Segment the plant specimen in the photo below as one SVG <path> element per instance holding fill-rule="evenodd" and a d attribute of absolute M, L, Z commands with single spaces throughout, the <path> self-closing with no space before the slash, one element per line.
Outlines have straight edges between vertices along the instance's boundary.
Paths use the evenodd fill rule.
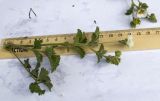
<path fill-rule="evenodd" d="M 125 40 L 121 40 L 118 42 L 129 47 L 130 48 L 134 46 L 133 36 L 131 35 L 129 35 L 128 38 L 124 39 Z"/>
<path fill-rule="evenodd" d="M 155 22 L 153 23 L 157 22 L 157 20 L 155 14 L 153 13 L 149 14 L 151 13 L 148 13 L 148 8 L 149 6 L 145 3 L 142 2 L 138 0 L 138 4 L 137 4 L 132 0 L 131 1 L 131 6 L 130 7 L 125 14 L 126 15 L 132 15 L 132 21 L 130 23 L 131 27 L 135 28 L 136 26 L 141 24 L 141 19 L 146 19 L 151 22 Z"/>
<path fill-rule="evenodd" d="M 117 65 L 119 64 L 121 60 L 120 55 L 121 57 L 121 51 L 115 51 L 115 55 L 114 56 L 110 55 L 107 55 L 107 50 L 104 49 L 104 45 L 99 43 L 99 33 L 100 35 L 99 27 L 97 27 L 95 31 L 95 32 L 92 33 L 90 41 L 86 36 L 86 33 L 81 31 L 82 30 L 78 29 L 77 33 L 74 38 L 74 42 L 73 43 L 65 42 L 61 43 L 57 43 L 43 44 L 43 41 L 40 39 L 35 39 L 33 45 L 21 45 L 10 43 L 8 43 L 4 44 L 4 48 L 14 54 L 15 56 L 19 61 L 22 65 L 25 70 L 27 71 L 34 81 L 29 86 L 30 91 L 33 93 L 37 93 L 40 95 L 44 94 L 46 90 L 41 87 L 40 84 L 41 84 L 45 85 L 48 89 L 50 92 L 53 86 L 53 85 L 49 76 L 49 73 L 53 73 L 57 68 L 59 66 L 60 60 L 60 55 L 56 54 L 55 49 L 61 47 L 74 50 L 78 55 L 79 53 L 80 58 L 84 58 L 86 54 L 84 48 L 87 47 L 93 51 L 96 54 L 97 58 L 97 63 L 98 63 L 103 59 L 105 59 L 107 63 Z M 20 48 L 26 50 L 32 51 L 36 57 L 37 62 L 35 66 L 31 66 L 29 59 L 22 60 L 17 56 L 15 52 L 11 51 L 15 48 Z M 43 59 L 44 55 L 45 56 L 48 58 L 50 65 L 51 69 L 49 70 L 48 70 L 44 67 L 41 66 Z M 99 46 L 99 50 L 94 50 L 93 47 L 96 47 L 94 46 Z M 42 50 L 42 46 L 44 47 Z"/>

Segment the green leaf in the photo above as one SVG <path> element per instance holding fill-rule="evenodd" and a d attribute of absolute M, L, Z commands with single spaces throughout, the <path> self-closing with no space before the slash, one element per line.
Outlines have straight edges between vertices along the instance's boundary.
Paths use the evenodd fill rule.
<path fill-rule="evenodd" d="M 73 49 L 79 54 L 81 58 L 84 58 L 85 54 L 85 53 L 84 49 L 78 46 L 73 47 Z"/>
<path fill-rule="evenodd" d="M 109 64 L 119 65 L 119 64 L 121 61 L 120 57 L 121 55 L 121 51 L 115 51 L 115 56 L 110 56 L 112 55 L 107 56 L 103 56 L 106 58 L 106 62 L 111 63 Z"/>
<path fill-rule="evenodd" d="M 124 45 L 128 45 L 127 44 L 128 39 L 126 37 L 126 39 L 118 41 L 120 43 Z"/>
<path fill-rule="evenodd" d="M 43 68 L 42 68 L 39 75 L 38 80 L 39 81 L 43 83 L 45 84 L 43 85 L 46 85 L 51 92 L 51 89 L 53 86 L 51 82 L 49 75 L 48 77 L 49 74 L 47 70 Z"/>
<path fill-rule="evenodd" d="M 99 27 L 96 27 L 96 29 L 94 33 L 92 35 L 91 40 L 89 44 L 92 45 L 98 44 L 99 39 L 98 41 L 100 32 Z"/>
<path fill-rule="evenodd" d="M 31 73 L 35 78 L 38 78 L 39 68 L 36 68 L 32 70 Z"/>
<path fill-rule="evenodd" d="M 7 43 L 3 45 L 3 48 L 8 51 L 11 51 L 13 47 L 14 46 L 10 43 Z"/>
<path fill-rule="evenodd" d="M 106 62 L 110 63 L 111 64 L 119 65 L 119 64 L 121 60 L 119 57 L 115 56 L 114 56 L 108 55 L 110 56 L 105 56 L 106 60 Z"/>
<path fill-rule="evenodd" d="M 44 86 L 45 84 L 48 88 L 50 92 L 51 90 L 53 86 L 54 85 L 50 82 L 52 81 L 46 81 L 45 83 L 44 81 Z"/>
<path fill-rule="evenodd" d="M 36 50 L 32 50 L 36 57 L 37 61 L 37 63 L 35 69 L 34 68 L 31 72 L 33 76 L 34 75 L 37 79 L 38 75 L 39 69 L 41 65 L 42 59 L 43 61 L 43 56 L 40 52 Z"/>
<path fill-rule="evenodd" d="M 134 28 L 136 27 L 136 24 L 132 21 L 131 20 L 130 25 L 133 29 Z"/>
<path fill-rule="evenodd" d="M 49 74 L 47 70 L 45 68 L 41 68 L 41 69 L 38 79 L 43 82 L 44 81 L 50 80 L 48 74 Z"/>
<path fill-rule="evenodd" d="M 32 94 L 33 93 L 39 93 L 37 94 L 41 95 L 45 93 L 45 90 L 42 90 L 38 84 L 39 83 L 34 82 L 36 83 L 31 83 L 29 87 L 29 88 Z"/>
<path fill-rule="evenodd" d="M 24 67 L 28 69 L 28 71 L 31 67 L 30 62 L 29 64 L 29 59 L 25 59 L 27 60 L 24 60 Z"/>
<path fill-rule="evenodd" d="M 38 51 L 37 50 L 33 50 L 34 53 L 36 57 L 37 61 L 37 62 L 41 63 L 43 59 L 43 55 Z"/>
<path fill-rule="evenodd" d="M 141 20 L 138 18 L 133 18 L 133 22 L 132 20 L 130 24 L 131 26 L 132 27 L 134 28 L 141 23 Z"/>
<path fill-rule="evenodd" d="M 43 60 L 43 56 L 39 51 L 35 50 L 33 50 L 34 55 L 35 54 L 37 61 L 36 69 L 37 68 L 39 68 L 41 64 L 41 63 Z"/>
<path fill-rule="evenodd" d="M 132 2 L 131 7 L 126 11 L 125 15 L 131 15 L 132 14 L 134 10 L 134 6 L 137 6 L 133 3 L 135 2 Z"/>
<path fill-rule="evenodd" d="M 78 29 L 75 39 L 74 38 L 74 43 L 86 43 L 87 41 L 87 39 L 85 35 L 85 32 L 83 32 L 79 29 Z"/>
<path fill-rule="evenodd" d="M 145 3 L 139 2 L 139 8 L 142 9 L 146 10 L 148 7 L 149 6 Z"/>
<path fill-rule="evenodd" d="M 42 43 L 43 41 L 40 39 L 35 39 L 34 44 L 34 49 L 41 49 Z"/>
<path fill-rule="evenodd" d="M 116 57 L 120 57 L 122 54 L 122 52 L 118 50 L 119 51 L 115 51 L 115 55 Z"/>
<path fill-rule="evenodd" d="M 98 60 L 97 62 L 98 64 L 103 57 L 105 53 L 106 55 L 106 52 L 108 51 L 104 50 L 104 45 L 102 43 L 98 51 L 96 51 L 97 60 Z"/>
<path fill-rule="evenodd" d="M 55 50 L 54 52 L 53 47 L 46 47 L 45 50 L 46 55 L 49 56 L 54 55 L 55 54 Z"/>
<path fill-rule="evenodd" d="M 151 22 L 157 22 L 157 21 L 156 17 L 154 13 L 153 12 L 150 16 L 149 14 L 148 20 Z"/>
<path fill-rule="evenodd" d="M 138 18 L 133 18 L 133 22 L 136 24 L 140 24 L 141 22 L 142 21 Z"/>
<path fill-rule="evenodd" d="M 125 14 L 126 15 L 131 15 L 133 13 L 134 7 L 133 6 L 129 8 Z"/>
<path fill-rule="evenodd" d="M 146 12 L 148 7 L 149 6 L 145 3 L 143 3 L 139 1 L 139 4 L 137 8 L 137 12 L 138 14 L 142 14 Z"/>
<path fill-rule="evenodd" d="M 53 47 L 46 47 L 45 52 L 45 53 L 49 60 L 50 61 L 51 69 L 52 72 L 55 71 L 59 64 L 60 60 L 60 56 L 55 54 L 54 49 L 53 51 Z"/>
<path fill-rule="evenodd" d="M 52 72 L 56 70 L 60 62 L 60 56 L 58 55 L 52 55 L 49 59 L 50 63 L 52 68 L 51 69 Z"/>

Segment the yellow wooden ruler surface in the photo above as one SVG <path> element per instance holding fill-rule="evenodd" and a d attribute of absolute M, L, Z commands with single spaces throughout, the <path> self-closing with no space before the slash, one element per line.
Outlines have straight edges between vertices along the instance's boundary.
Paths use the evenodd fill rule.
<path fill-rule="evenodd" d="M 143 29 L 130 29 L 126 30 L 108 31 L 102 31 L 99 37 L 99 42 L 104 44 L 105 49 L 111 51 L 120 50 L 124 51 L 137 50 L 143 50 L 156 49 L 160 49 L 160 28 L 147 28 Z M 52 35 L 42 36 L 24 37 L 14 38 L 2 39 L 0 45 L 0 59 L 9 58 L 15 58 L 14 55 L 4 49 L 3 48 L 3 44 L 10 42 L 14 44 L 27 45 L 33 45 L 35 38 L 44 40 L 43 41 L 43 44 L 57 43 L 66 42 L 73 42 L 73 39 L 75 35 L 75 33 L 73 34 L 68 34 Z M 120 40 L 122 40 L 128 37 L 128 35 L 132 35 L 133 37 L 134 43 L 134 47 L 130 48 L 129 48 L 126 46 L 121 45 L 117 42 Z M 30 51 L 24 51 L 20 49 L 13 49 L 14 52 L 20 57 L 29 57 L 33 56 L 33 53 Z M 71 50 L 68 50 L 64 48 L 60 48 L 62 49 L 57 49 L 56 52 L 58 54 L 64 55 L 75 54 L 75 52 Z M 87 32 L 87 36 L 89 39 L 91 35 L 90 31 L 88 34 Z M 88 53 L 92 52 L 90 50 L 86 48 L 86 52 Z M 98 50 L 98 47 L 97 48 Z"/>

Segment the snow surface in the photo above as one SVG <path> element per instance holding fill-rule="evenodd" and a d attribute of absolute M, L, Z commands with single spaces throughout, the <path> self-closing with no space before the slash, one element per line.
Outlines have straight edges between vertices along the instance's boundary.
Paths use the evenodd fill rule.
<path fill-rule="evenodd" d="M 96 65 L 96 57 L 92 54 L 87 56 L 82 60 L 75 56 L 63 56 L 60 65 L 57 70 L 52 74 L 50 76 L 54 84 L 54 87 L 51 92 L 47 91 L 45 95 L 39 96 L 36 94 L 31 94 L 28 89 L 28 85 L 32 82 L 32 80 L 21 66 L 16 59 L 0 60 L 0 100 L 3 101 L 160 101 L 160 50 L 151 50 L 149 51 L 141 51 L 127 52 L 123 53 L 122 59 L 122 63 L 118 66 L 111 65 L 104 62 Z M 130 28 L 129 25 L 130 18 L 124 15 L 124 13 L 129 6 L 129 0 L 0 0 L 0 38 L 15 37 L 21 36 L 44 35 L 63 33 L 71 33 L 76 32 L 76 29 L 79 28 L 85 31 L 94 31 L 96 26 L 99 26 L 103 30 L 127 29 Z M 140 0 L 148 3 L 150 7 L 149 10 L 152 12 L 156 13 L 158 20 L 160 20 L 160 10 L 159 6 L 160 2 L 159 0 Z M 139 28 L 152 27 L 159 27 L 160 23 L 153 24 L 144 20 Z M 36 17 L 32 16 L 32 20 L 28 20 L 28 14 L 30 7 L 34 10 L 38 16 Z M 49 64 L 46 60 L 43 65 L 48 68 Z M 32 58 L 32 62 L 34 63 L 35 58 Z M 97 24 L 94 24 L 94 20 L 96 20 Z"/>

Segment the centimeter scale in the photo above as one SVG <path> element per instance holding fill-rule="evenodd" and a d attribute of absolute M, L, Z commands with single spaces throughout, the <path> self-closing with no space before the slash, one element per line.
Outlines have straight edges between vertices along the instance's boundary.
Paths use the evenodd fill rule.
<path fill-rule="evenodd" d="M 111 51 L 119 50 L 126 51 L 143 50 L 156 49 L 160 49 L 160 28 L 147 28 L 143 29 L 131 29 L 125 30 L 107 31 L 103 31 L 99 36 L 99 43 L 103 43 L 106 50 Z M 38 36 L 26 37 L 12 38 L 2 39 L 0 43 L 1 44 L 0 49 L 0 59 L 15 58 L 15 56 L 8 51 L 7 52 L 4 48 L 3 50 L 3 44 L 10 42 L 14 44 L 25 45 L 33 45 L 35 38 L 43 40 L 43 43 L 41 44 L 59 43 L 66 42 L 73 42 L 73 39 L 76 34 L 74 33 L 72 34 L 64 34 L 56 35 Z M 121 45 L 118 41 L 126 39 L 128 36 L 129 35 L 133 35 L 134 47 L 130 48 L 126 47 L 128 46 Z M 20 57 L 30 57 L 34 56 L 32 52 L 30 51 L 24 51 L 26 50 L 16 48 L 16 49 L 11 50 L 14 52 Z M 69 50 L 65 48 L 60 48 L 55 50 L 57 54 L 64 55 L 68 55 L 75 54 L 75 52 L 71 50 Z M 89 40 L 91 36 L 91 32 L 89 32 L 85 34 Z M 93 52 L 92 51 L 86 47 L 86 49 L 84 46 L 86 52 L 89 53 Z M 98 50 L 98 46 L 94 48 Z"/>

